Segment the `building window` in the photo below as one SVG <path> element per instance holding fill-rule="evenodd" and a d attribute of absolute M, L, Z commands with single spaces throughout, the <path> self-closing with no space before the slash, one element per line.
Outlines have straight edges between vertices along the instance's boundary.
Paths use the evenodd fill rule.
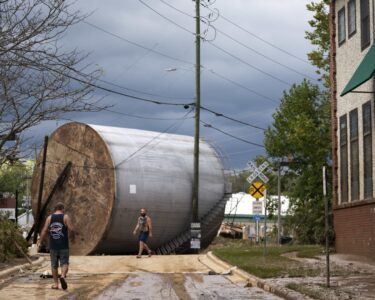
<path fill-rule="evenodd" d="M 346 115 L 344 115 L 340 117 L 340 170 L 340 175 L 341 199 L 341 203 L 348 202 L 348 159 L 347 136 L 347 120 Z"/>
<path fill-rule="evenodd" d="M 355 109 L 350 112 L 349 116 L 350 122 L 350 164 L 351 174 L 350 178 L 351 192 L 351 201 L 359 200 L 359 152 L 358 129 L 358 111 L 359 110 Z"/>
<path fill-rule="evenodd" d="M 338 11 L 338 44 L 340 45 L 344 43 L 346 38 L 345 20 L 345 7 L 344 7 Z"/>
<path fill-rule="evenodd" d="M 369 0 L 361 0 L 360 2 L 361 8 L 360 6 L 361 24 L 361 46 L 362 50 L 363 50 L 370 45 L 370 19 L 369 4 Z"/>
<path fill-rule="evenodd" d="M 348 33 L 349 37 L 353 36 L 356 32 L 356 1 L 354 0 L 350 0 L 348 3 Z"/>
<path fill-rule="evenodd" d="M 373 182 L 372 167 L 373 163 L 372 162 L 372 121 L 371 102 L 369 101 L 363 105 L 363 142 L 364 152 L 363 150 L 364 155 L 363 159 L 364 167 L 364 199 L 372 198 L 373 194 Z"/>

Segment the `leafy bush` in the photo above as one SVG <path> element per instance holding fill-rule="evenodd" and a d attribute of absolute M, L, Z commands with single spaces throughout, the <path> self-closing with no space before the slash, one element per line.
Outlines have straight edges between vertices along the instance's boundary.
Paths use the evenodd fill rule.
<path fill-rule="evenodd" d="M 17 249 L 16 244 L 20 246 L 24 252 L 27 252 L 27 241 L 23 238 L 22 233 L 18 226 L 13 222 L 6 217 L 7 216 L 0 215 L 0 262 L 5 262 L 14 257 L 21 257 L 22 253 Z"/>

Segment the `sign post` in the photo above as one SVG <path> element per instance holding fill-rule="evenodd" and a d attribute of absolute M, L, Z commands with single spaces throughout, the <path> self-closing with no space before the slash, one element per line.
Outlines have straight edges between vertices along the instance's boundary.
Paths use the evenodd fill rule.
<path fill-rule="evenodd" d="M 263 162 L 258 168 L 254 161 L 250 161 L 246 164 L 248 164 L 249 168 L 252 173 L 247 179 L 247 180 L 251 185 L 249 189 L 249 193 L 258 201 L 262 196 L 264 199 L 264 211 L 265 209 L 264 216 L 264 257 L 267 253 L 266 244 L 267 222 L 267 200 L 266 198 L 267 192 L 265 184 L 269 181 L 268 177 L 262 173 L 269 165 L 268 161 Z M 256 181 L 255 183 L 254 180 L 258 178 L 263 182 Z M 253 208 L 254 210 L 254 205 Z"/>
<path fill-rule="evenodd" d="M 255 201 L 253 201 L 253 208 L 252 212 L 254 217 L 255 223 L 256 221 L 256 226 L 255 230 L 256 234 L 256 241 L 258 244 L 259 240 L 259 226 L 260 216 L 262 213 L 262 202 L 257 200 Z"/>
<path fill-rule="evenodd" d="M 266 195 L 267 197 L 267 190 L 265 190 L 264 197 L 264 210 L 265 208 L 264 215 L 264 251 L 263 253 L 265 257 L 267 254 L 267 247 L 266 249 L 267 243 L 267 238 L 266 240 L 267 234 L 267 208 L 266 210 L 267 204 L 267 200 Z"/>

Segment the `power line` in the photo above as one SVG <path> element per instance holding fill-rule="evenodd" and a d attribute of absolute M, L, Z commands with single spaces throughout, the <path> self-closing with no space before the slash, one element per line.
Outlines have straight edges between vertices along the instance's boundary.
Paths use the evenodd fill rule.
<path fill-rule="evenodd" d="M 70 75 L 59 72 L 50 68 L 46 68 L 57 73 L 84 84 L 86 84 L 93 87 L 97 89 L 103 90 L 108 92 L 122 96 L 136 100 L 155 104 L 159 105 L 180 106 L 185 106 L 189 104 L 179 103 L 165 102 L 156 100 L 152 100 L 150 99 L 132 95 L 106 88 L 90 82 L 86 81 Z"/>
<path fill-rule="evenodd" d="M 126 94 L 120 92 L 105 88 L 84 80 L 78 78 L 65 73 L 60 72 L 47 66 L 42 66 L 49 70 L 77 81 L 91 86 L 96 88 L 127 97 L 137 100 L 160 105 L 184 106 L 184 108 L 188 108 L 190 106 L 194 106 L 194 103 L 182 104 L 184 103 L 178 103 L 164 102 L 148 99 Z M 201 108 L 214 114 L 217 116 L 220 116 L 235 122 L 255 128 L 263 130 L 265 129 L 255 125 L 239 120 L 233 118 L 207 108 L 201 106 Z M 113 111 L 104 107 L 103 111 L 104 110 L 114 113 L 136 118 L 144 119 L 165 120 L 165 119 L 160 118 L 146 117 L 137 115 L 133 115 L 120 112 Z M 34 63 L 34 61 L 23 56 L 21 57 L 25 59 L 30 61 Z M 88 103 L 87 105 L 99 108 L 98 106 Z M 181 120 L 180 118 L 176 120 Z"/>
<path fill-rule="evenodd" d="M 186 32 L 187 32 L 195 36 L 195 33 L 189 30 L 175 22 L 171 19 L 165 16 L 147 4 L 143 1 L 142 0 L 138 0 L 139 2 L 157 14 L 164 19 L 168 21 L 178 27 Z"/>
<path fill-rule="evenodd" d="M 221 18 L 234 26 L 238 28 L 257 39 L 274 48 L 284 53 L 285 54 L 307 64 L 311 65 L 308 61 L 302 58 L 301 58 L 287 50 L 286 50 L 263 38 L 259 36 L 245 28 L 241 26 L 220 14 L 220 18 Z M 202 3 L 201 5 L 210 10 L 213 12 L 216 12 L 210 8 Z"/>
<path fill-rule="evenodd" d="M 132 114 L 125 113 L 118 111 L 113 110 L 105 108 L 101 110 L 110 112 L 116 114 L 139 119 L 151 120 L 170 121 L 175 121 L 188 119 L 186 117 L 178 118 L 161 118 L 144 116 Z M 100 107 L 95 105 L 89 104 L 90 105 L 95 107 L 99 109 Z M 192 118 L 194 117 L 189 117 Z"/>
<path fill-rule="evenodd" d="M 258 129 L 263 131 L 266 130 L 266 129 L 243 121 L 236 119 L 233 118 L 225 115 L 221 113 L 216 112 L 212 110 L 202 106 L 200 106 L 201 108 L 202 109 L 207 111 L 215 115 L 215 116 L 222 117 L 235 122 L 248 126 L 253 128 Z"/>
<path fill-rule="evenodd" d="M 94 24 L 87 21 L 82 22 L 96 29 L 114 37 L 118 39 L 133 45 L 134 46 L 150 51 L 166 58 L 186 64 L 190 65 L 194 65 L 193 63 L 164 53 L 158 51 L 140 44 L 132 41 L 123 37 L 108 31 Z"/>
<path fill-rule="evenodd" d="M 59 71 L 46 65 L 43 65 L 33 60 L 19 54 L 13 51 L 13 53 L 22 58 L 40 67 L 56 73 L 60 75 L 71 79 L 84 84 L 88 85 L 97 89 L 103 90 L 108 92 L 136 100 L 159 105 L 179 106 L 183 106 L 185 107 L 190 105 L 193 103 L 183 103 L 167 102 L 136 96 L 121 92 L 110 89 L 93 83 L 65 73 Z M 84 75 L 84 76 L 91 77 L 89 75 L 85 74 Z M 71 70 L 76 72 L 76 70 L 72 69 Z M 80 72 L 81 77 L 83 73 Z"/>
<path fill-rule="evenodd" d="M 204 126 L 204 127 L 209 128 L 211 128 L 215 130 L 233 138 L 240 141 L 253 145 L 258 147 L 265 148 L 264 145 L 259 144 L 254 142 L 249 141 L 239 137 L 235 136 L 220 129 L 213 126 L 212 125 L 205 122 L 201 120 L 200 122 L 205 125 Z"/>
<path fill-rule="evenodd" d="M 82 21 L 86 24 L 113 37 L 130 44 L 135 46 L 149 51 L 172 60 L 184 63 L 193 66 L 195 65 L 191 62 L 178 58 L 169 55 L 158 51 L 130 40 L 118 35 L 87 21 Z M 223 75 L 217 72 L 202 65 L 200 67 L 204 68 L 214 75 L 248 91 L 259 96 L 263 98 L 271 101 L 278 104 L 279 102 L 269 97 L 247 87 L 231 79 L 230 79 Z"/>
<path fill-rule="evenodd" d="M 218 46 L 211 41 L 205 40 L 206 41 L 211 45 L 219 50 L 251 68 L 256 70 L 261 73 L 265 74 L 265 75 L 270 77 L 277 81 L 278 81 L 288 86 L 291 86 L 292 84 L 283 80 L 283 79 L 277 77 L 249 63 L 237 56 L 222 48 L 222 47 Z M 195 35 L 195 34 L 162 14 L 150 6 L 145 3 L 141 0 L 137 0 L 141 3 L 148 8 L 153 11 L 161 17 L 170 22 L 181 29 Z"/>
<path fill-rule="evenodd" d="M 228 38 L 242 46 L 251 51 L 268 60 L 285 68 L 293 72 L 302 76 L 311 79 L 309 80 L 317 81 L 316 79 L 295 69 L 277 61 L 274 59 L 270 57 L 265 55 L 251 47 L 234 38 L 228 34 L 220 30 L 215 27 L 215 30 Z"/>
<path fill-rule="evenodd" d="M 302 76 L 310 79 L 314 81 L 316 81 L 316 79 L 312 77 L 286 65 L 262 53 L 247 45 L 236 39 L 232 36 L 215 27 L 212 26 L 214 30 L 220 33 L 233 41 L 249 50 L 266 59 L 287 69 L 293 72 Z M 192 18 L 196 17 L 185 12 L 170 4 L 163 0 L 158 0 L 178 12 Z M 209 25 L 210 26 L 209 22 L 204 20 L 201 18 L 202 22 Z"/>
<path fill-rule="evenodd" d="M 256 91 L 249 88 L 223 75 L 222 75 L 211 69 L 208 69 L 203 66 L 202 67 L 214 75 L 222 79 L 246 90 L 258 96 L 275 103 L 279 105 L 279 101 L 277 101 L 269 97 L 257 92 Z"/>
<path fill-rule="evenodd" d="M 96 79 L 96 80 L 122 89 L 138 93 L 147 95 L 152 96 L 169 99 L 180 100 L 193 100 L 193 98 L 191 97 L 174 97 L 162 95 L 157 94 L 153 93 L 146 92 L 139 90 L 127 87 L 110 82 L 99 78 Z"/>
<path fill-rule="evenodd" d="M 180 12 L 180 13 L 192 18 L 196 18 L 195 16 L 185 12 L 186 11 L 181 10 L 174 6 L 163 0 L 158 0 L 161 2 L 173 9 L 179 12 Z"/>
<path fill-rule="evenodd" d="M 288 82 L 261 69 L 253 65 L 239 57 L 226 50 L 210 41 L 207 41 L 209 44 L 222 52 L 242 63 L 248 66 L 253 69 L 257 70 L 258 72 L 262 73 L 267 76 L 274 79 L 275 80 L 288 86 L 292 86 L 292 84 Z"/>

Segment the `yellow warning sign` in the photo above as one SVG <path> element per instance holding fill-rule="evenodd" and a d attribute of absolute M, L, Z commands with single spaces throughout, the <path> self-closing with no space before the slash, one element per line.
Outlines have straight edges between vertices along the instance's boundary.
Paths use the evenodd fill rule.
<path fill-rule="evenodd" d="M 266 189 L 266 187 L 264 183 L 259 181 L 255 181 L 257 182 L 253 182 L 249 188 L 249 191 L 248 191 L 250 195 L 257 199 L 264 197 L 264 195 L 263 193 Z"/>

